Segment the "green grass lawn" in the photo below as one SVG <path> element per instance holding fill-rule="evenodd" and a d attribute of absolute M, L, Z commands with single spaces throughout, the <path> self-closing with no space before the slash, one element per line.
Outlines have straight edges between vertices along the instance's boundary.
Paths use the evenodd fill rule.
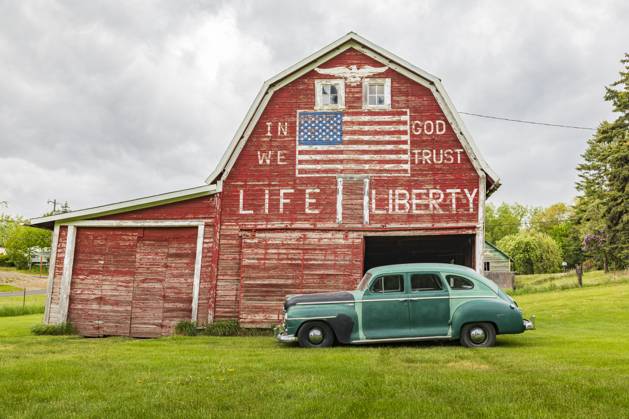
<path fill-rule="evenodd" d="M 96 339 L 56 336 L 31 336 L 28 329 L 40 321 L 41 315 L 0 318 L 0 416 L 5 417 L 218 417 L 347 417 L 358 416 L 381 417 L 574 417 L 629 418 L 629 282 L 588 288 L 521 295 L 516 298 L 527 314 L 537 313 L 538 330 L 519 335 L 499 336 L 497 348 L 471 350 L 452 344 L 415 344 L 332 348 L 321 350 L 307 350 L 278 344 L 270 337 L 176 337 L 148 340 L 117 338 Z"/>
<path fill-rule="evenodd" d="M 13 316 L 22 314 L 43 313 L 45 307 L 46 295 L 27 295 L 25 300 L 23 296 L 4 297 L 0 297 L 0 317 Z"/>
<path fill-rule="evenodd" d="M 523 275 L 515 275 L 516 290 L 510 294 L 527 294 L 533 292 L 541 292 L 553 290 L 574 288 L 578 287 L 578 280 L 574 271 L 570 271 L 566 273 Z M 610 283 L 629 282 L 629 271 L 613 271 L 606 273 L 600 269 L 596 271 L 588 271 L 583 274 L 583 284 L 585 287 Z"/>
<path fill-rule="evenodd" d="M 24 289 L 8 284 L 0 284 L 0 292 L 12 292 L 21 291 Z"/>

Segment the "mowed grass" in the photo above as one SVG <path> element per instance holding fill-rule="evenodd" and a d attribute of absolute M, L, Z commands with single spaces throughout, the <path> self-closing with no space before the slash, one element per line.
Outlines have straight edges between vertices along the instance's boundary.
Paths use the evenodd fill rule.
<path fill-rule="evenodd" d="M 513 295 L 525 294 L 533 292 L 542 292 L 563 289 L 578 288 L 578 280 L 575 271 L 570 271 L 566 273 L 524 275 L 516 275 L 515 280 L 516 286 L 516 290 L 509 293 Z M 583 277 L 583 286 L 586 287 L 612 283 L 629 282 L 629 270 L 605 272 L 601 270 L 584 272 Z"/>
<path fill-rule="evenodd" d="M 321 350 L 309 350 L 278 344 L 270 337 L 173 337 L 151 340 L 117 338 L 91 339 L 69 336 L 31 336 L 28 329 L 42 319 L 40 315 L 0 318 L 0 416 L 7 417 L 336 417 L 564 417 L 629 418 L 629 283 L 620 283 L 588 288 L 523 295 L 516 299 L 528 315 L 536 313 L 539 329 L 521 335 L 499 336 L 497 348 L 468 350 L 455 344 L 415 344 L 332 348 Z"/>

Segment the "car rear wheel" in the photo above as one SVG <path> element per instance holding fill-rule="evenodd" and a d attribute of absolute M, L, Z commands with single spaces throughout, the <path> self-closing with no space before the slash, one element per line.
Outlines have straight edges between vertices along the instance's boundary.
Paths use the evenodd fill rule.
<path fill-rule="evenodd" d="M 496 339 L 496 331 L 493 325 L 489 323 L 473 323 L 465 325 L 462 329 L 460 340 L 461 344 L 467 347 L 490 347 L 495 345 Z"/>
<path fill-rule="evenodd" d="M 301 327 L 298 333 L 298 339 L 299 345 L 303 347 L 314 348 L 331 347 L 334 343 L 335 337 L 331 328 L 324 322 L 317 321 L 315 322 L 309 322 Z"/>

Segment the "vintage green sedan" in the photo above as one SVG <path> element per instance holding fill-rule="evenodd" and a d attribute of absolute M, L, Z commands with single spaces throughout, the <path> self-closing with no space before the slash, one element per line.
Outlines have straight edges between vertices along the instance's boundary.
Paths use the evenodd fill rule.
<path fill-rule="evenodd" d="M 467 267 L 449 264 L 422 263 L 385 266 L 369 269 L 354 291 L 293 295 L 287 296 L 284 305 L 284 322 L 277 328 L 276 337 L 280 342 L 297 342 L 304 347 L 328 347 L 337 342 L 343 344 L 361 344 L 383 342 L 433 340 L 458 340 L 467 347 L 489 347 L 495 344 L 497 334 L 517 334 L 535 328 L 533 321 L 523 319 L 522 314 L 515 301 L 501 290 L 496 284 Z"/>

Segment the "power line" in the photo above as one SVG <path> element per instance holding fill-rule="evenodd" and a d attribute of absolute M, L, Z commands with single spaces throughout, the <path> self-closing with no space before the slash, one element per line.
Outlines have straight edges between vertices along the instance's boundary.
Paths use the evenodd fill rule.
<path fill-rule="evenodd" d="M 547 126 L 563 128 L 585 130 L 589 130 L 596 131 L 596 128 L 569 125 L 549 123 L 508 118 L 488 115 L 466 112 L 459 111 L 460 115 L 461 114 L 473 116 L 490 119 L 507 121 L 510 122 L 522 123 L 526 124 Z"/>

